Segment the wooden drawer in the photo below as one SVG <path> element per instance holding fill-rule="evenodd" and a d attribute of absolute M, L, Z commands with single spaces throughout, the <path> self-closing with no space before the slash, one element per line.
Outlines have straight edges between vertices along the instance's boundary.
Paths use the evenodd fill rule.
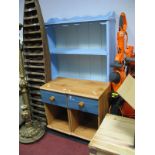
<path fill-rule="evenodd" d="M 67 107 L 67 99 L 66 95 L 54 92 L 47 91 L 45 90 L 41 90 L 42 103 L 43 102 L 45 102 L 46 103 L 55 105 L 63 107 Z"/>
<path fill-rule="evenodd" d="M 81 97 L 73 96 L 70 95 L 69 97 L 68 104 L 68 108 L 82 111 L 98 115 L 98 101 L 96 100 L 85 98 Z"/>

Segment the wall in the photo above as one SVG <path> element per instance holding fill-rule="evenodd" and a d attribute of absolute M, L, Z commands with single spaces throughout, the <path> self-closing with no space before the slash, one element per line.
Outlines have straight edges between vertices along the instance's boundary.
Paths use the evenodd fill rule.
<path fill-rule="evenodd" d="M 127 29 L 129 36 L 129 44 L 134 45 L 135 45 L 135 0 L 39 0 L 40 5 L 42 10 L 43 17 L 45 22 L 50 18 L 55 18 L 55 17 L 59 18 L 64 17 L 83 16 L 87 15 L 94 16 L 99 15 L 103 15 L 110 11 L 115 11 L 116 17 L 116 33 L 118 29 L 118 24 L 120 12 L 124 11 L 126 13 L 128 24 L 128 29 Z M 22 24 L 23 18 L 23 12 L 24 0 L 19 0 L 19 13 L 20 21 Z"/>

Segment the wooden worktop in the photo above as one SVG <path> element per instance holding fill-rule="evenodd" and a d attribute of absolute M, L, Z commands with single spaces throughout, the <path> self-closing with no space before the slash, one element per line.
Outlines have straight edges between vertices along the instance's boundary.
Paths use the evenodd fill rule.
<path fill-rule="evenodd" d="M 109 82 L 100 82 L 88 80 L 81 80 L 79 79 L 65 78 L 60 77 L 47 83 L 40 87 L 40 89 L 44 90 L 53 91 L 55 92 L 67 94 L 79 96 L 86 97 L 94 99 L 99 99 L 107 88 L 110 86 Z"/>
<path fill-rule="evenodd" d="M 101 124 L 98 130 L 92 140 L 90 141 L 89 146 L 90 150 L 92 149 L 102 153 L 107 152 L 108 154 L 109 155 L 113 154 L 128 155 L 133 155 L 135 154 L 134 143 L 135 124 L 135 120 L 133 119 L 123 117 L 109 114 L 107 114 Z M 93 153 L 91 154 L 93 155 Z"/>

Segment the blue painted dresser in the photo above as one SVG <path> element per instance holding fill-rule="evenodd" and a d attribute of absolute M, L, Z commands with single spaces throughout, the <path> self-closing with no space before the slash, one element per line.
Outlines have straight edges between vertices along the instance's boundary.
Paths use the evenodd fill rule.
<path fill-rule="evenodd" d="M 110 90 L 109 82 L 110 64 L 114 61 L 115 51 L 115 17 L 114 12 L 110 12 L 105 15 L 98 16 L 94 17 L 89 16 L 81 17 L 65 18 L 61 19 L 59 18 L 49 19 L 45 25 L 47 34 L 48 42 L 49 47 L 51 55 L 51 73 L 52 81 L 42 86 L 41 89 L 42 100 L 45 104 L 46 115 L 48 123 L 47 127 L 62 132 L 82 138 L 87 140 L 91 139 L 98 128 L 101 122 L 108 110 L 108 93 Z"/>
<path fill-rule="evenodd" d="M 108 82 L 98 82 L 90 80 L 84 80 L 60 77 L 56 79 L 52 81 L 51 81 L 40 87 L 41 91 L 42 100 L 45 104 L 45 110 L 48 124 L 47 127 L 52 129 L 72 135 L 88 140 L 90 140 L 93 136 L 98 128 L 108 110 L 108 92 L 110 92 L 110 86 Z"/>

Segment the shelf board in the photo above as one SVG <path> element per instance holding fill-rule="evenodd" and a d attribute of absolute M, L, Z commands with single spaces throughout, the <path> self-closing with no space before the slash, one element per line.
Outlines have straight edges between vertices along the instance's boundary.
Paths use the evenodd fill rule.
<path fill-rule="evenodd" d="M 28 20 L 38 18 L 38 16 L 36 15 L 28 17 L 24 17 L 24 20 Z"/>
<path fill-rule="evenodd" d="M 78 48 L 80 49 L 74 48 L 76 49 L 56 49 L 52 50 L 52 52 L 50 53 L 57 54 L 72 54 L 87 55 L 107 55 L 107 51 L 106 53 L 105 49 L 100 49 L 102 48 L 94 49 L 96 48 L 92 49 L 84 49 L 80 48 L 82 49 Z"/>
<path fill-rule="evenodd" d="M 26 1 L 25 4 L 30 4 L 35 2 L 32 0 L 30 1 Z"/>
<path fill-rule="evenodd" d="M 95 134 L 97 130 L 98 129 L 92 128 L 85 126 L 79 125 L 81 126 L 78 126 L 72 134 L 73 135 L 86 140 L 90 141 L 93 137 Z"/>
<path fill-rule="evenodd" d="M 38 98 L 32 97 L 28 97 L 32 100 L 36 100 L 34 101 L 42 102 L 42 100 Z"/>
<path fill-rule="evenodd" d="M 32 113 L 32 117 L 39 120 L 44 121 L 46 122 L 46 118 L 42 116 L 42 117 L 39 116 Z"/>
<path fill-rule="evenodd" d="M 37 52 L 33 52 L 33 53 L 28 52 L 24 52 L 24 56 L 43 56 L 44 54 L 43 52 L 39 52 L 41 53 Z"/>
<path fill-rule="evenodd" d="M 28 91 L 31 93 L 29 94 L 35 94 L 40 95 L 40 91 L 32 90 Z"/>
<path fill-rule="evenodd" d="M 42 45 L 36 45 L 32 46 L 28 45 L 30 46 L 25 45 L 24 48 L 25 49 L 33 49 L 38 48 L 36 49 L 40 48 L 44 48 L 43 47 Z"/>
<path fill-rule="evenodd" d="M 42 32 L 40 31 L 31 31 L 27 32 L 24 32 L 24 34 L 37 34 Z"/>
<path fill-rule="evenodd" d="M 36 8 L 29 8 L 27 9 L 25 8 L 24 12 L 27 12 L 36 11 Z"/>
<path fill-rule="evenodd" d="M 40 86 L 32 84 L 28 84 L 28 87 L 33 88 L 39 89 L 40 91 Z M 42 100 L 39 100 L 40 103 Z M 35 99 L 34 98 L 34 100 L 35 100 Z M 38 101 L 38 100 L 37 99 L 37 101 Z"/>
<path fill-rule="evenodd" d="M 25 59 L 24 62 L 27 63 L 44 63 L 44 61 L 42 60 L 33 60 Z"/>
<path fill-rule="evenodd" d="M 47 127 L 55 130 L 69 134 L 70 134 L 69 123 L 67 120 L 58 119 L 54 118 L 56 119 L 53 119 L 51 123 L 47 125 Z"/>
<path fill-rule="evenodd" d="M 45 112 L 40 110 L 37 110 L 33 108 L 31 108 L 31 111 L 34 112 L 45 115 Z"/>
<path fill-rule="evenodd" d="M 36 23 L 32 24 L 25 24 L 24 27 L 25 28 L 29 27 L 33 27 L 40 26 L 39 23 Z"/>
<path fill-rule="evenodd" d="M 36 107 L 44 109 L 44 106 L 43 105 L 33 104 L 35 103 L 30 103 L 30 105 Z"/>
<path fill-rule="evenodd" d="M 45 68 L 42 64 L 42 66 L 28 65 L 24 65 L 25 68 L 39 68 L 44 69 Z"/>
<path fill-rule="evenodd" d="M 27 78 L 27 82 L 28 81 L 40 82 L 44 82 L 45 84 L 45 80 L 34 78 Z"/>
<path fill-rule="evenodd" d="M 24 42 L 35 41 L 42 41 L 42 39 L 40 38 L 31 38 L 29 39 L 23 39 Z"/>

